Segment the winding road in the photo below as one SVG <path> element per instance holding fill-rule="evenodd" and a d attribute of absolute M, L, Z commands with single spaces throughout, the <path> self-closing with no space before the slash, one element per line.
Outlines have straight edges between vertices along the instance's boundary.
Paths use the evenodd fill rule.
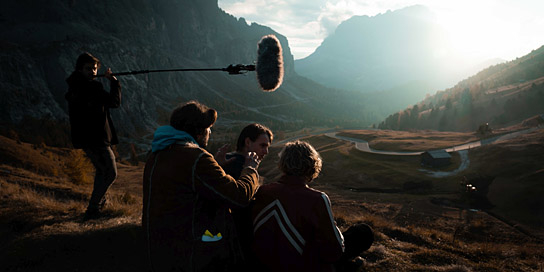
<path fill-rule="evenodd" d="M 468 149 L 474 148 L 489 144 L 498 141 L 511 139 L 523 134 L 529 133 L 540 128 L 540 126 L 501 135 L 482 140 L 455 146 L 445 149 L 446 152 L 458 152 L 461 158 L 461 162 L 458 168 L 452 171 L 445 172 L 443 171 L 432 171 L 425 169 L 418 169 L 423 172 L 424 172 L 433 177 L 440 178 L 455 175 L 469 167 L 470 161 L 468 155 Z M 368 142 L 361 139 L 339 136 L 338 137 L 337 132 L 328 132 L 323 135 L 333 138 L 341 140 L 353 142 L 357 150 L 370 153 L 388 155 L 400 155 L 407 156 L 420 155 L 426 151 L 414 151 L 410 152 L 377 150 L 370 148 Z"/>

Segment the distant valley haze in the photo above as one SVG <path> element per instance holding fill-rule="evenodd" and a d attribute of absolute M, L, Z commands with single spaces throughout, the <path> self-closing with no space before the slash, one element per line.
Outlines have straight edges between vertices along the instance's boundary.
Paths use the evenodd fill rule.
<path fill-rule="evenodd" d="M 295 59 L 295 71 L 300 74 L 328 87 L 353 90 L 365 93 L 392 89 L 417 82 L 430 93 L 450 87 L 461 80 L 491 65 L 511 60 L 525 55 L 544 44 L 544 4 L 533 1 L 348 1 L 264 1 L 220 0 L 219 6 L 228 12 L 249 21 L 267 25 L 286 36 Z"/>
<path fill-rule="evenodd" d="M 433 14 L 423 6 L 412 6 L 400 10 L 389 12 L 372 17 L 364 16 L 355 16 L 341 23 L 333 34 L 327 37 L 314 53 L 295 62 L 295 70 L 300 74 L 327 86 L 357 91 L 365 93 L 376 91 L 388 90 L 415 81 L 425 83 L 419 88 L 425 88 L 429 91 L 450 87 L 465 77 L 469 76 L 490 65 L 501 61 L 486 62 L 484 68 L 482 59 L 465 59 L 453 50 L 450 43 L 441 26 L 433 22 Z"/>
<path fill-rule="evenodd" d="M 234 16 L 243 18 L 249 23 L 256 23 L 268 26 L 287 37 L 295 60 L 304 58 L 313 53 L 326 37 L 334 33 L 338 25 L 354 16 L 374 16 L 416 5 L 425 6 L 434 16 L 433 21 L 441 26 L 450 40 L 453 48 L 468 58 L 489 59 L 500 58 L 508 61 L 524 55 L 544 44 L 544 2 L 531 0 L 482 0 L 478 1 L 464 0 L 453 1 L 443 0 L 392 0 L 388 1 L 368 0 L 286 0 L 282 1 L 272 0 L 255 1 L 249 0 L 218 0 L 219 7 Z"/>

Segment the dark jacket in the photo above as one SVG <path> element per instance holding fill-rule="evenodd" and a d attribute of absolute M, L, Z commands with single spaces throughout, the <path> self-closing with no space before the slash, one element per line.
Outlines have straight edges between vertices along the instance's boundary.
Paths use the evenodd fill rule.
<path fill-rule="evenodd" d="M 238 181 L 226 174 L 210 153 L 193 143 L 179 142 L 151 154 L 147 161 L 144 172 L 143 189 L 144 201 L 142 222 L 148 245 L 148 253 L 153 271 L 228 271 L 236 263 L 240 262 L 242 255 L 230 209 L 247 206 L 258 187 L 258 172 L 252 168 L 244 168 Z M 219 241 L 211 242 L 201 241 L 207 229 L 214 236 L 221 232 L 222 237 Z"/>
<path fill-rule="evenodd" d="M 282 176 L 279 181 L 261 186 L 255 196 L 252 213 L 254 232 L 253 249 L 259 260 L 270 271 L 334 271 L 332 264 L 340 258 L 344 249 L 343 236 L 337 227 L 333 217 L 329 198 L 325 193 L 309 188 L 301 177 L 289 176 Z"/>
<path fill-rule="evenodd" d="M 245 156 L 234 152 L 226 154 L 226 158 L 227 160 L 232 159 L 234 160 L 224 166 L 223 167 L 224 171 L 236 179 L 240 176 L 241 172 L 242 172 L 245 161 Z"/>
<path fill-rule="evenodd" d="M 65 96 L 68 103 L 69 114 L 71 129 L 72 145 L 77 148 L 100 147 L 114 145 L 118 143 L 118 139 L 110 114 L 109 109 L 119 107 L 121 102 L 121 87 L 119 81 L 113 79 L 110 84 L 110 92 L 105 91 L 102 84 L 95 80 L 87 80 L 80 72 L 74 71 L 67 80 L 69 89 Z"/>

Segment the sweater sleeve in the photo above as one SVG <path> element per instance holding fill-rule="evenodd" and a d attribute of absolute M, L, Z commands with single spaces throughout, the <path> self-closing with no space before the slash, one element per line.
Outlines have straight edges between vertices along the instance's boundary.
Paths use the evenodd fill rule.
<path fill-rule="evenodd" d="M 120 106 L 121 102 L 121 86 L 119 81 L 117 80 L 111 80 L 110 83 L 110 92 L 106 94 L 105 99 L 105 105 L 110 108 L 117 108 Z"/>
<path fill-rule="evenodd" d="M 247 206 L 257 190 L 259 177 L 258 172 L 253 168 L 244 168 L 238 180 L 226 174 L 219 164 L 215 160 L 211 154 L 207 152 L 203 152 L 196 161 L 193 167 L 193 189 L 198 192 L 202 196 L 211 200 L 216 200 L 224 202 L 228 206 L 234 208 L 238 208 Z"/>
<path fill-rule="evenodd" d="M 344 239 L 342 234 L 336 225 L 336 223 L 333 218 L 330 200 L 326 194 L 322 193 L 321 195 L 321 199 L 317 201 L 316 208 L 317 223 L 316 236 L 316 245 L 320 259 L 332 263 L 340 258 L 344 250 Z"/>

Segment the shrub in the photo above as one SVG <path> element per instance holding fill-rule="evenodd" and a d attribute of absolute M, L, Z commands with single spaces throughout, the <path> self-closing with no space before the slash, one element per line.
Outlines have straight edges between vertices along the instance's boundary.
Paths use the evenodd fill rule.
<path fill-rule="evenodd" d="M 75 149 L 70 151 L 67 162 L 66 161 L 64 172 L 74 184 L 86 184 L 92 182 L 92 175 L 94 171 L 94 167 L 89 160 L 85 155 L 83 151 L 79 149 Z"/>

